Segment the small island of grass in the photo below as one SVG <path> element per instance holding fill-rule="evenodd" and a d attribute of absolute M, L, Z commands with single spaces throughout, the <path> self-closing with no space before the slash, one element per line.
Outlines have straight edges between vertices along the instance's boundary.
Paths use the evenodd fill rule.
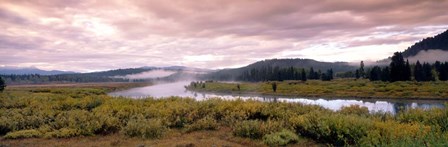
<path fill-rule="evenodd" d="M 202 82 L 193 82 L 186 88 L 193 91 L 204 92 L 224 93 L 241 94 L 248 94 L 286 96 L 309 97 L 314 97 L 337 98 L 343 97 L 348 98 L 385 98 L 408 99 L 444 99 L 448 98 L 448 82 L 442 81 L 419 82 L 409 81 L 390 82 L 374 81 L 370 81 L 363 79 L 337 79 L 330 81 L 311 80 L 305 81 L 281 81 L 259 82 L 248 82 L 234 83 L 210 81 Z M 273 83 L 276 83 L 276 91 L 273 90 Z"/>

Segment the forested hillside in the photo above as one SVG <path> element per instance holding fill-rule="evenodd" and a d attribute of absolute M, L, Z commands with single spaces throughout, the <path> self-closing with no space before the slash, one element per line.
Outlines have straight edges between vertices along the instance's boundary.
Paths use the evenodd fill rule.
<path fill-rule="evenodd" d="M 6 82 L 8 84 L 31 84 L 52 83 L 74 83 L 97 82 L 122 82 L 129 81 L 128 79 L 118 78 L 113 78 L 113 76 L 122 76 L 126 75 L 139 73 L 152 70 L 154 70 L 150 68 L 130 68 L 126 69 L 119 69 L 106 71 L 87 73 L 79 73 L 67 74 L 51 75 L 29 74 L 8 74 L 0 75 Z"/>
<path fill-rule="evenodd" d="M 203 77 L 207 79 L 222 80 L 239 80 L 252 81 L 267 80 L 290 79 L 291 76 L 293 80 L 294 79 L 299 79 L 302 69 L 306 69 L 306 72 L 310 72 L 311 68 L 316 72 L 322 71 L 323 73 L 331 69 L 333 73 L 340 72 L 354 71 L 357 67 L 349 65 L 347 62 L 320 62 L 315 60 L 307 59 L 271 59 L 257 62 L 244 67 L 232 69 L 225 69 L 215 72 L 209 74 Z M 249 75 L 258 75 L 256 78 Z M 247 79 L 250 77 L 255 79 Z M 278 75 L 282 73 L 284 75 Z"/>
<path fill-rule="evenodd" d="M 407 49 L 403 52 L 403 57 L 405 57 L 405 58 L 417 55 L 420 51 L 425 50 L 437 49 L 441 50 L 448 51 L 448 30 L 446 30 L 446 31 L 433 37 L 426 38 L 416 43 Z"/>

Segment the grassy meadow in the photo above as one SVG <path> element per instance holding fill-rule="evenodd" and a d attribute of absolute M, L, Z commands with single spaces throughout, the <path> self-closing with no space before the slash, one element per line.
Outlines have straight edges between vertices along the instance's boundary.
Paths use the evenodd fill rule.
<path fill-rule="evenodd" d="M 145 145 L 168 146 L 210 146 L 214 145 L 225 146 L 321 146 L 330 145 L 341 146 L 345 145 L 354 146 L 444 146 L 448 145 L 448 109 L 436 108 L 428 110 L 416 109 L 407 110 L 394 115 L 386 113 L 369 113 L 367 108 L 355 106 L 346 107 L 336 112 L 318 106 L 295 103 L 269 103 L 254 101 L 212 99 L 203 101 L 197 101 L 193 99 L 172 97 L 163 99 L 132 99 L 121 97 L 110 97 L 105 94 L 111 90 L 131 86 L 126 84 L 107 86 L 99 84 L 98 85 L 31 87 L 8 87 L 0 96 L 0 146 L 46 146 L 50 144 L 56 146 L 141 146 Z M 279 84 L 279 92 L 283 91 L 281 87 L 287 82 Z M 318 81 L 308 81 L 312 83 Z"/>
<path fill-rule="evenodd" d="M 381 98 L 414 99 L 448 99 L 448 82 L 439 81 L 433 82 L 416 82 L 412 81 L 394 82 L 392 83 L 379 81 L 371 82 L 367 80 L 341 79 L 336 79 L 331 81 L 309 80 L 305 82 L 299 81 L 289 81 L 275 82 L 277 85 L 277 89 L 275 93 L 272 88 L 273 82 L 264 82 L 248 83 L 250 82 L 236 83 L 208 82 L 204 84 L 192 84 L 187 88 L 195 91 L 208 92 L 243 94 L 279 95 L 284 96 L 316 97 L 335 98 L 341 97 L 346 98 Z"/>

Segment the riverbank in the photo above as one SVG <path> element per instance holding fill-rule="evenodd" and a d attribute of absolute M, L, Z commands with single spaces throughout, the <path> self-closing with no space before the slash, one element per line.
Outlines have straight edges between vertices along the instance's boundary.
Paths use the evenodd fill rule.
<path fill-rule="evenodd" d="M 367 99 L 394 99 L 437 100 L 448 100 L 448 82 L 414 82 L 410 81 L 400 82 L 379 82 L 381 81 L 372 82 L 365 80 L 343 79 L 335 79 L 337 80 L 330 81 L 310 80 L 305 82 L 299 81 L 290 81 L 274 82 L 278 85 L 275 93 L 272 88 L 272 82 L 261 82 L 251 83 L 247 82 L 237 83 L 211 82 L 206 82 L 205 86 L 201 85 L 189 85 L 186 89 L 199 92 L 208 92 L 232 94 L 254 95 L 275 96 L 300 97 L 316 98 L 316 97 L 329 99 L 340 98 Z"/>
<path fill-rule="evenodd" d="M 112 97 L 105 94 L 105 89 L 98 87 L 54 87 L 48 88 L 42 87 L 12 88 L 0 93 L 0 145 L 29 145 L 41 141 L 49 143 L 65 142 L 74 146 L 90 145 L 95 146 L 133 146 L 143 144 L 147 145 L 188 146 L 194 145 L 201 146 L 211 146 L 215 144 L 219 146 L 261 146 L 265 145 L 278 146 L 287 144 L 297 146 L 310 146 L 324 144 L 339 146 L 349 145 L 360 146 L 442 146 L 448 144 L 448 109 L 444 108 L 422 109 L 409 109 L 394 115 L 387 113 L 369 113 L 367 108 L 355 106 L 345 107 L 337 111 L 333 111 L 319 106 L 296 103 L 266 103 L 258 101 L 254 101 L 211 99 L 200 101 L 188 98 L 180 98 L 176 97 L 155 99 L 150 98 L 142 99 L 132 99 L 120 97 Z"/>

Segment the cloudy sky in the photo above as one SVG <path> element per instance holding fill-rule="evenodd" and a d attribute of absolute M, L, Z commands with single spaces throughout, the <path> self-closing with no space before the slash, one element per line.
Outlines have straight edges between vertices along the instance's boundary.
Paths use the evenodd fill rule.
<path fill-rule="evenodd" d="M 389 56 L 396 51 L 402 51 L 415 42 L 442 32 L 448 28 L 448 0 L 299 0 L 120 0 L 0 0 L 0 66 L 33 67 L 85 72 L 109 69 L 145 66 L 161 66 L 178 65 L 202 68 L 222 68 L 242 66 L 260 60 L 274 58 L 310 58 L 322 61 L 345 61 L 378 60 Z"/>

